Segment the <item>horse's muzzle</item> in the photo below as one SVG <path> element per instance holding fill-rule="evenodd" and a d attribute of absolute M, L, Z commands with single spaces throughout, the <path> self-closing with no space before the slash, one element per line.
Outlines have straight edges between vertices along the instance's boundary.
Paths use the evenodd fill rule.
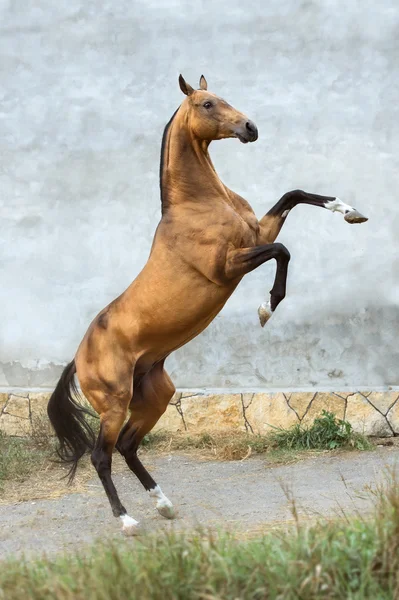
<path fill-rule="evenodd" d="M 243 143 L 253 142 L 258 139 L 258 130 L 256 126 L 253 122 L 248 120 L 245 124 L 245 126 L 241 127 L 236 133 L 237 138 Z"/>

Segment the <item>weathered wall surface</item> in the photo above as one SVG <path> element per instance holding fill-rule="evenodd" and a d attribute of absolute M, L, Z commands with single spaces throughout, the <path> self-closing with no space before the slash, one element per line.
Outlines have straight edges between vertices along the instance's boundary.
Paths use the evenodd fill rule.
<path fill-rule="evenodd" d="M 0 176 L 1 235 L 0 240 L 0 388 L 51 388 L 64 364 L 71 358 L 92 317 L 128 285 L 144 264 L 160 214 L 158 183 L 159 146 L 163 127 L 182 98 L 176 80 L 180 71 L 194 86 L 203 71 L 212 89 L 249 115 L 259 126 L 260 138 L 256 144 L 244 146 L 234 139 L 214 144 L 210 151 L 224 181 L 247 198 L 260 216 L 287 190 L 297 188 L 338 196 L 371 217 L 368 223 L 357 227 L 346 224 L 342 217 L 310 207 L 298 207 L 289 217 L 279 239 L 289 247 L 292 256 L 287 297 L 264 330 L 258 325 L 256 309 L 272 285 L 274 265 L 268 264 L 249 275 L 208 330 L 168 360 L 168 368 L 178 388 L 216 388 L 244 390 L 374 389 L 398 385 L 399 251 L 398 167 L 399 147 L 399 6 L 395 0 L 381 0 L 377 5 L 351 0 L 341 4 L 331 0 L 298 0 L 191 2 L 187 0 L 75 0 L 47 1 L 1 0 Z"/>

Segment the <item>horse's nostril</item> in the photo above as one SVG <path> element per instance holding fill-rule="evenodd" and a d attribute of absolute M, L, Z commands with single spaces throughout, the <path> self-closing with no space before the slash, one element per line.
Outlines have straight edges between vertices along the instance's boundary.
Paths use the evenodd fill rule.
<path fill-rule="evenodd" d="M 246 124 L 246 128 L 249 133 L 254 137 L 256 138 L 257 136 L 258 131 L 256 126 L 253 122 L 249 121 L 247 121 Z"/>

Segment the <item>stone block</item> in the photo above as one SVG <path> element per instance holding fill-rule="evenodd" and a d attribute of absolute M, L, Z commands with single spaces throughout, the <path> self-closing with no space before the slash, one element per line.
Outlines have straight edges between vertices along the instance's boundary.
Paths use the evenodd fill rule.
<path fill-rule="evenodd" d="M 29 401 L 28 397 L 23 397 L 11 394 L 4 412 L 10 415 L 24 419 L 29 419 L 30 414 L 29 409 Z"/>
<path fill-rule="evenodd" d="M 381 412 L 386 415 L 391 406 L 395 403 L 399 395 L 398 391 L 394 392 L 390 392 L 386 391 L 387 392 L 371 392 L 367 397 L 368 401 L 374 406 Z"/>
<path fill-rule="evenodd" d="M 0 416 L 3 411 L 4 407 L 5 407 L 8 400 L 8 394 L 6 393 L 0 393 Z"/>
<path fill-rule="evenodd" d="M 344 399 L 346 399 L 354 393 L 353 391 L 349 391 L 343 392 L 337 391 L 339 392 L 334 392 L 334 394 Z M 371 392 L 369 392 L 365 391 L 367 392 L 361 392 L 366 396 Z"/>
<path fill-rule="evenodd" d="M 387 414 L 387 418 L 395 434 L 399 435 L 399 398 L 392 407 Z"/>
<path fill-rule="evenodd" d="M 310 403 L 314 396 L 314 392 L 308 393 L 310 392 L 295 392 L 287 395 L 289 405 L 297 414 L 300 420 L 302 419 L 306 412 Z"/>
<path fill-rule="evenodd" d="M 302 421 L 303 425 L 311 425 L 315 418 L 322 416 L 322 411 L 325 410 L 335 414 L 337 418 L 342 419 L 344 418 L 346 401 L 331 393 L 318 392 L 314 398 L 307 412 Z"/>
<path fill-rule="evenodd" d="M 298 418 L 294 410 L 288 404 L 283 393 L 255 393 L 251 402 L 245 410 L 246 419 L 252 428 L 253 432 L 263 434 L 270 432 L 272 428 L 288 428 L 299 422 Z"/>
<path fill-rule="evenodd" d="M 392 436 L 392 432 L 385 417 L 378 412 L 368 401 L 365 397 L 358 393 L 348 396 L 347 403 L 346 415 L 345 417 L 351 424 L 355 431 L 370 436 L 385 437 Z"/>
<path fill-rule="evenodd" d="M 30 407 L 31 415 L 34 416 L 38 414 L 47 414 L 47 406 L 51 393 L 29 393 Z"/>
<path fill-rule="evenodd" d="M 245 430 L 242 407 L 241 394 L 221 394 L 219 395 L 202 395 L 187 397 L 181 399 L 181 405 L 185 423 L 188 431 L 197 433 L 211 431 L 219 431 L 235 429 L 240 429 Z"/>
<path fill-rule="evenodd" d="M 11 436 L 16 436 L 23 437 L 31 434 L 31 424 L 29 419 L 23 418 L 16 416 L 4 412 L 0 417 L 0 430 L 4 433 Z"/>

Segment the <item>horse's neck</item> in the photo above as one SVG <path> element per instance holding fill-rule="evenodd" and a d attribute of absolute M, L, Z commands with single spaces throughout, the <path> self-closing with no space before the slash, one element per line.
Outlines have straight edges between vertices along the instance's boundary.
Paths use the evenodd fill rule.
<path fill-rule="evenodd" d="M 199 201 L 203 204 L 207 199 L 214 202 L 216 197 L 226 197 L 226 191 L 224 186 L 217 174 L 208 152 L 208 144 L 195 139 L 191 134 L 181 119 L 176 119 L 171 124 L 164 147 L 162 161 L 163 166 L 161 176 L 162 198 L 167 205 L 176 205 L 184 203 Z"/>

